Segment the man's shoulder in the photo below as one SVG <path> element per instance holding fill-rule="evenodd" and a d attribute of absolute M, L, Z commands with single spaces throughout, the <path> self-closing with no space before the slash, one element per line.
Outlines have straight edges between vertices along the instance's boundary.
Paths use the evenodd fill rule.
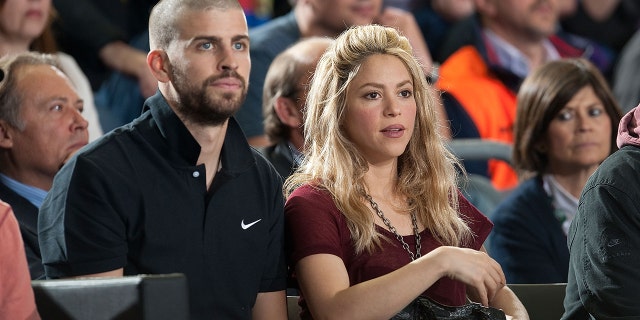
<path fill-rule="evenodd" d="M 14 212 L 18 216 L 26 213 L 37 212 L 39 209 L 25 198 L 10 188 L 1 181 L 0 182 L 0 199 L 11 206 Z"/>
<path fill-rule="evenodd" d="M 440 47 L 436 57 L 437 61 L 444 62 L 454 53 L 466 45 L 471 45 L 478 47 L 481 40 L 480 32 L 481 27 L 477 16 L 472 16 L 459 21 L 452 25 L 447 34 L 444 41 Z"/>
<path fill-rule="evenodd" d="M 284 153 L 288 151 L 288 145 L 280 143 L 271 146 L 263 147 L 257 149 L 271 164 L 275 168 L 284 181 L 292 172 L 294 168 L 294 163 L 291 156 Z"/>
<path fill-rule="evenodd" d="M 602 163 L 590 178 L 584 188 L 585 192 L 596 187 L 609 187 L 636 193 L 640 196 L 640 189 L 632 187 L 640 181 L 640 147 L 628 145 L 616 151 L 608 157 Z"/>
<path fill-rule="evenodd" d="M 272 163 L 267 155 L 263 153 L 265 150 L 260 150 L 253 147 L 250 147 L 252 155 L 255 161 L 258 171 L 263 172 L 267 174 L 271 181 L 275 181 L 281 184 L 281 177 L 280 175 Z"/>
<path fill-rule="evenodd" d="M 639 170 L 635 173 L 640 175 L 640 146 L 626 145 L 621 148 L 613 153 L 604 160 L 596 172 L 601 171 L 599 172 L 606 171 L 605 172 L 616 169 L 624 171 L 628 170 L 633 171 Z"/>
<path fill-rule="evenodd" d="M 300 32 L 296 22 L 290 15 L 284 15 L 286 16 L 279 17 L 260 26 L 254 28 L 249 31 L 249 35 L 251 40 L 250 51 L 272 51 L 278 53 L 293 43 L 300 39 Z"/>
<path fill-rule="evenodd" d="M 75 168 L 79 162 L 86 164 L 90 162 L 92 167 L 106 171 L 110 169 L 117 170 L 123 169 L 123 165 L 139 159 L 152 156 L 152 152 L 158 151 L 159 146 L 153 140 L 145 129 L 134 123 L 131 123 L 124 126 L 117 128 L 101 137 L 79 150 L 69 162 L 74 169 L 67 173 L 75 172 Z"/>
<path fill-rule="evenodd" d="M 263 38 L 273 38 L 277 36 L 274 33 L 279 35 L 284 34 L 299 34 L 299 28 L 295 19 L 295 18 L 292 13 L 284 15 L 271 20 L 263 24 L 250 29 L 249 32 L 253 43 L 254 37 Z"/>
<path fill-rule="evenodd" d="M 468 44 L 459 48 L 443 63 L 439 71 L 440 73 L 437 85 L 440 85 L 449 81 L 460 79 L 468 79 L 471 77 L 480 77 L 484 78 L 489 77 L 488 66 L 480 51 L 473 45 Z"/>
<path fill-rule="evenodd" d="M 133 140 L 132 134 L 136 129 L 130 124 L 117 128 L 94 141 L 78 151 L 77 156 L 83 158 L 103 158 L 108 155 L 118 155 L 117 151 L 124 152 L 128 150 Z"/>

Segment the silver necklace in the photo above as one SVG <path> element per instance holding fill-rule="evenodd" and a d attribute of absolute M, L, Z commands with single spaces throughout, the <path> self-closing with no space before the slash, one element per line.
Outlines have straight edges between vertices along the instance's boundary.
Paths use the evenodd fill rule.
<path fill-rule="evenodd" d="M 414 234 L 416 239 L 416 253 L 412 252 L 409 246 L 391 223 L 384 215 L 382 211 L 377 204 L 369 194 L 365 194 L 365 198 L 369 201 L 372 208 L 376 213 L 382 220 L 387 227 L 395 236 L 402 245 L 402 246 L 409 254 L 412 261 L 416 259 L 421 257 L 421 237 L 419 233 L 416 215 L 414 211 L 410 213 L 413 229 Z"/>

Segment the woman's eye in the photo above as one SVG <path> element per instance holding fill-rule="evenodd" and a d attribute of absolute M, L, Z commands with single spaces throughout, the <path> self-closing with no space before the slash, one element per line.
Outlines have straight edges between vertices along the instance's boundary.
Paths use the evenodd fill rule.
<path fill-rule="evenodd" d="M 571 112 L 567 111 L 563 111 L 558 114 L 556 118 L 561 121 L 567 121 L 572 119 L 573 118 L 573 114 Z"/>
<path fill-rule="evenodd" d="M 365 95 L 365 97 L 369 99 L 376 99 L 380 97 L 379 93 L 375 92 L 372 92 Z"/>
<path fill-rule="evenodd" d="M 596 117 L 602 115 L 604 111 L 602 109 L 598 108 L 594 109 L 589 110 L 589 115 L 593 117 Z"/>
<path fill-rule="evenodd" d="M 412 92 L 409 90 L 404 90 L 400 92 L 400 96 L 403 97 L 407 98 L 412 96 Z"/>

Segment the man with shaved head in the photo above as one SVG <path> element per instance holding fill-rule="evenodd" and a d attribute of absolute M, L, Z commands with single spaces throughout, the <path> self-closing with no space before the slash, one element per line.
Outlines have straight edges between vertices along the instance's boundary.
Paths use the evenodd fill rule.
<path fill-rule="evenodd" d="M 188 280 L 191 317 L 195 319 L 286 319 L 285 289 L 286 273 L 283 251 L 283 204 L 281 181 L 275 169 L 249 145 L 233 116 L 245 98 L 250 67 L 248 29 L 243 11 L 236 0 L 162 0 L 151 11 L 149 27 L 151 49 L 146 62 L 158 82 L 159 91 L 145 102 L 143 114 L 132 122 L 111 132 L 81 152 L 62 168 L 41 210 L 39 226 L 45 271 L 48 278 L 84 276 L 115 276 L 141 274 L 185 273 Z"/>

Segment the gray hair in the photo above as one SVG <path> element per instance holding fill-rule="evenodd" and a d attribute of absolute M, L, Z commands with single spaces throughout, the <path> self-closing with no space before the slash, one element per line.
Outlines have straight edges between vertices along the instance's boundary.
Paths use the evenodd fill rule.
<path fill-rule="evenodd" d="M 58 63 L 54 56 L 48 54 L 44 54 L 31 52 L 26 52 L 15 55 L 10 55 L 0 58 L 0 90 L 0 119 L 4 120 L 14 127 L 20 130 L 24 130 L 24 122 L 19 118 L 20 111 L 20 107 L 23 101 L 23 94 L 17 88 L 17 76 L 20 69 L 27 66 L 46 65 L 54 66 L 59 69 Z"/>

